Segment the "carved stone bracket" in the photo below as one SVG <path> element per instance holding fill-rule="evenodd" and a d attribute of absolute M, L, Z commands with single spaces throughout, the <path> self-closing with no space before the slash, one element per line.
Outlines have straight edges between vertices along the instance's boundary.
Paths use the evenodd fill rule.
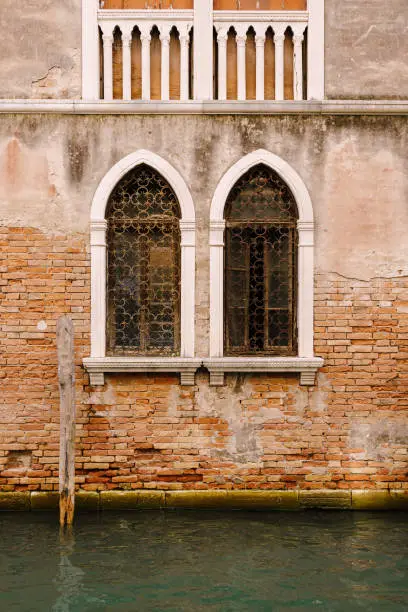
<path fill-rule="evenodd" d="M 179 358 L 175 357 L 163 358 L 154 358 L 108 357 L 103 358 L 88 358 L 83 360 L 84 367 L 89 374 L 91 386 L 99 386 L 104 385 L 104 377 L 106 373 L 152 373 L 156 372 L 163 373 L 180 373 L 180 384 L 190 386 L 195 384 L 195 374 L 197 370 L 202 364 L 202 360 L 193 358 Z"/>
<path fill-rule="evenodd" d="M 249 373 L 289 373 L 293 372 L 300 373 L 300 385 L 313 386 L 315 383 L 315 377 L 317 370 L 323 366 L 323 359 L 317 358 L 284 357 L 270 358 L 233 358 L 225 357 L 205 359 L 202 365 L 210 371 L 210 386 L 222 386 L 224 383 L 224 375 L 229 372 L 234 373 L 240 372 Z"/>

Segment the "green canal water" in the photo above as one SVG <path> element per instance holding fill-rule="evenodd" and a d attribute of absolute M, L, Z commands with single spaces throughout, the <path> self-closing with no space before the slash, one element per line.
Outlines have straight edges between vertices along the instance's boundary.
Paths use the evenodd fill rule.
<path fill-rule="evenodd" d="M 96 611 L 128 612 L 161 611 L 171 612 L 198 611 L 213 612 L 311 610 L 348 612 L 359 611 L 408 611 L 408 516 L 404 513 L 362 513 L 340 512 L 270 513 L 167 512 L 79 515 L 71 535 L 60 536 L 55 514 L 0 514 L 0 612 L 69 612 Z"/>

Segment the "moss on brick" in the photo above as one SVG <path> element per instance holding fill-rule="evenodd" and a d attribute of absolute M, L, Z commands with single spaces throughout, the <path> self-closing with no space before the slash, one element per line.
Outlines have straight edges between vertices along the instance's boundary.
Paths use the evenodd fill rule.
<path fill-rule="evenodd" d="M 124 510 L 137 509 L 138 503 L 139 491 L 104 491 L 100 493 L 100 507 L 104 510 Z"/>
<path fill-rule="evenodd" d="M 78 491 L 75 496 L 75 509 L 79 511 L 97 511 L 99 507 L 99 503 L 100 499 L 99 493 L 95 492 L 87 491 Z"/>
<path fill-rule="evenodd" d="M 229 491 L 227 497 L 229 507 L 240 509 L 267 510 L 294 510 L 299 509 L 298 495 L 297 491 L 253 491 L 246 490 L 244 491 Z"/>
<path fill-rule="evenodd" d="M 350 509 L 352 504 L 351 495 L 351 491 L 331 490 L 303 490 L 299 492 L 299 500 L 301 508 L 308 509 L 318 508 L 321 509 Z"/>
<path fill-rule="evenodd" d="M 57 510 L 59 507 L 59 494 L 56 492 L 31 492 L 31 510 Z"/>
<path fill-rule="evenodd" d="M 165 503 L 167 508 L 223 508 L 228 507 L 228 502 L 227 491 L 218 490 L 208 491 L 171 491 L 165 493 Z"/>
<path fill-rule="evenodd" d="M 390 491 L 386 490 L 382 491 L 364 490 L 352 491 L 352 508 L 355 510 L 408 510 L 408 491 Z"/>
<path fill-rule="evenodd" d="M 30 492 L 0 492 L 0 511 L 26 511 L 30 510 Z"/>
<path fill-rule="evenodd" d="M 138 500 L 138 509 L 154 509 L 161 508 L 165 506 L 165 493 L 161 491 L 153 491 L 143 490 L 139 491 Z"/>

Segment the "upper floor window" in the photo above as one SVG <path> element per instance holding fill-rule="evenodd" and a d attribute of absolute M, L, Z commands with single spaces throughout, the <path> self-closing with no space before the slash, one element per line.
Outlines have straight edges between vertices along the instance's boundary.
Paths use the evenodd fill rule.
<path fill-rule="evenodd" d="M 180 209 L 176 195 L 165 179 L 155 170 L 144 164 L 138 166 L 123 177 L 110 196 L 106 216 L 108 225 L 107 230 L 108 265 L 107 274 L 107 354 L 158 355 L 178 355 L 180 350 Z"/>
<path fill-rule="evenodd" d="M 243 175 L 233 188 L 226 203 L 225 212 L 226 227 L 225 242 L 225 350 L 224 355 L 295 355 L 297 351 L 296 312 L 297 262 L 297 209 L 295 199 L 287 186 L 275 171 L 260 163 Z"/>

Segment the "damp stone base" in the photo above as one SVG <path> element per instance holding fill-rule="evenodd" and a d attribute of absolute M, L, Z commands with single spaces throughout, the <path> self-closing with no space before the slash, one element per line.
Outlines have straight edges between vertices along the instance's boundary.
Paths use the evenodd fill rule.
<path fill-rule="evenodd" d="M 296 491 L 280 490 L 269 491 L 261 490 L 251 490 L 229 491 L 222 490 L 204 491 L 156 491 L 136 490 L 134 491 L 110 491 L 96 492 L 78 491 L 76 495 L 76 507 L 77 511 L 172 509 L 181 509 L 246 510 L 263 511 L 278 510 L 293 510 L 298 511 L 314 509 L 331 510 L 348 510 L 379 511 L 408 510 L 408 490 L 384 490 L 380 491 L 362 490 L 300 490 Z M 59 493 L 39 492 L 0 492 L 0 511 L 56 511 L 58 507 Z"/>

